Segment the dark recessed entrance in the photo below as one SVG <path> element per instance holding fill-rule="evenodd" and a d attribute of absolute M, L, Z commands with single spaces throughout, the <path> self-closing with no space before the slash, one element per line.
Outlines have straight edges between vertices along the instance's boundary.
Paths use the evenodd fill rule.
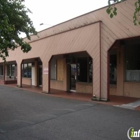
<path fill-rule="evenodd" d="M 77 76 L 76 72 L 77 74 L 77 68 L 76 64 L 70 64 L 70 90 L 76 90 L 76 81 L 77 77 L 75 76 Z"/>
<path fill-rule="evenodd" d="M 42 86 L 42 65 L 40 65 L 38 69 L 39 69 L 38 72 L 39 73 L 38 78 L 39 81 L 38 82 L 39 86 Z"/>

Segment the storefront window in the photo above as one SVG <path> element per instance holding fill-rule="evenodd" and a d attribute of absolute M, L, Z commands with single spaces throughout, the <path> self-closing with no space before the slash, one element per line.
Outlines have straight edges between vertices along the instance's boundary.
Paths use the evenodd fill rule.
<path fill-rule="evenodd" d="M 111 56 L 110 54 L 110 84 L 116 84 L 117 82 L 117 55 L 116 54 L 112 54 Z"/>
<path fill-rule="evenodd" d="M 11 67 L 11 75 L 14 76 L 15 76 L 15 64 L 12 64 Z"/>
<path fill-rule="evenodd" d="M 64 62 L 63 58 L 59 58 L 61 59 L 57 59 L 57 80 L 59 81 L 63 81 L 64 71 L 64 64 L 63 66 Z"/>
<path fill-rule="evenodd" d="M 66 61 L 68 65 L 69 63 L 71 66 L 70 74 L 73 79 L 75 79 L 75 81 L 79 82 L 83 82 L 92 83 L 92 76 L 93 78 L 92 70 L 93 72 L 92 66 L 93 68 L 92 62 L 92 58 L 90 57 L 79 57 L 73 58 L 72 56 L 72 58 L 68 60 L 70 61 Z M 56 79 L 60 81 L 64 81 L 63 80 L 64 71 L 63 62 L 64 64 L 63 59 L 52 59 L 50 65 L 51 76 L 51 80 L 56 80 Z"/>
<path fill-rule="evenodd" d="M 51 62 L 51 80 L 56 80 L 56 59 L 52 59 Z"/>
<path fill-rule="evenodd" d="M 22 64 L 22 76 L 24 77 L 31 78 L 31 76 L 32 72 L 31 74 L 32 63 L 24 63 L 26 64 Z"/>
<path fill-rule="evenodd" d="M 78 71 L 78 78 L 77 78 L 79 82 L 87 82 L 87 57 L 81 57 L 83 58 L 79 58 L 77 59 Z"/>
<path fill-rule="evenodd" d="M 93 78 L 92 73 L 93 69 L 91 68 L 93 67 L 92 64 L 92 58 L 88 57 L 80 57 L 82 58 L 77 58 L 77 74 L 78 80 L 77 78 L 78 82 L 87 82 L 92 83 L 92 76 Z"/>
<path fill-rule="evenodd" d="M 15 76 L 15 64 L 8 64 L 7 67 L 7 77 L 8 75 L 10 79 L 11 77 L 14 76 Z"/>
<path fill-rule="evenodd" d="M 0 65 L 0 75 L 3 75 L 3 65 Z"/>
<path fill-rule="evenodd" d="M 126 46 L 125 49 L 125 80 L 128 81 L 136 81 L 140 82 L 140 55 L 139 57 L 140 51 L 140 44 L 135 44 L 137 45 L 130 46 Z"/>
<path fill-rule="evenodd" d="M 92 63 L 92 59 L 90 57 L 89 62 L 89 81 L 91 84 L 92 81 L 92 79 L 93 75 L 92 77 L 93 72 L 92 74 L 93 68 L 91 67 L 93 67 Z"/>

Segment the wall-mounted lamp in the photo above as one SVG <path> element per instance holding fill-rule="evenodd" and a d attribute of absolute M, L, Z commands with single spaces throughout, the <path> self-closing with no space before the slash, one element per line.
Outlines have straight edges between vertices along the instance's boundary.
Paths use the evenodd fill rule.
<path fill-rule="evenodd" d="M 50 24 L 40 23 L 40 26 L 45 25 L 52 26 Z"/>

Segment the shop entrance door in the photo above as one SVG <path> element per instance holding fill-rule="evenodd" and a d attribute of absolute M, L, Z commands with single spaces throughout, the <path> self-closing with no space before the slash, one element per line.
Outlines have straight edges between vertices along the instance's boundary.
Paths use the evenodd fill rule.
<path fill-rule="evenodd" d="M 39 76 L 38 75 L 39 80 L 39 86 L 42 86 L 42 66 L 39 66 L 39 72 L 38 70 Z"/>
<path fill-rule="evenodd" d="M 70 73 L 70 90 L 72 91 L 76 91 L 76 85 L 77 73 L 76 75 L 77 71 L 76 64 L 69 64 L 71 65 L 70 70 L 71 68 Z"/>

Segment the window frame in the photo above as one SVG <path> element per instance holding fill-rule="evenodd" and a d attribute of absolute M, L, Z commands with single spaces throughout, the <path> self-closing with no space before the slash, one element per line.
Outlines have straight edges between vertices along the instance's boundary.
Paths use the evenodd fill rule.
<path fill-rule="evenodd" d="M 15 76 L 14 74 L 15 74 L 15 68 L 16 68 L 16 64 L 7 64 L 7 76 L 9 76 L 9 77 L 14 77 Z M 13 66 L 15 66 L 13 67 Z M 14 68 L 14 69 L 13 68 Z"/>
<path fill-rule="evenodd" d="M 23 78 L 32 78 L 32 63 L 31 62 L 25 63 L 22 64 L 22 76 Z M 29 65 L 31 66 L 29 67 Z M 25 65 L 27 65 L 25 66 Z M 27 68 L 25 69 L 25 68 Z M 25 74 L 26 73 L 26 75 Z M 31 64 L 31 65 L 30 65 Z"/>
<path fill-rule="evenodd" d="M 50 76 L 50 80 L 57 80 L 57 60 L 56 59 L 52 59 L 51 61 L 50 64 L 50 69 L 51 73 Z M 53 78 L 52 75 L 52 70 L 54 67 L 54 72 L 55 76 Z M 51 62 L 55 62 L 53 63 L 51 63 Z M 54 65 L 53 66 L 53 64 L 54 64 Z"/>
<path fill-rule="evenodd" d="M 127 50 L 128 50 L 128 47 L 131 47 L 131 49 L 134 49 L 134 51 L 137 51 L 135 50 L 135 47 L 138 47 L 140 52 L 140 43 L 135 43 L 135 44 L 128 45 L 124 47 L 124 80 L 125 82 L 137 82 L 140 83 L 140 77 L 139 80 L 134 80 L 134 78 L 135 76 L 132 76 L 133 77 L 133 80 L 129 80 L 127 79 L 127 74 L 129 75 L 130 74 L 130 75 L 134 75 L 134 72 L 133 71 L 136 71 L 138 73 L 139 70 L 139 76 L 140 76 L 140 68 L 136 70 L 135 68 L 133 69 L 133 68 L 130 68 L 130 70 L 129 69 L 127 69 L 127 65 L 128 65 L 128 60 L 127 60 Z M 133 56 L 135 56 L 136 54 L 133 54 L 133 56 L 130 56 L 134 58 L 133 60 L 135 61 L 135 57 L 133 57 Z M 140 60 L 138 60 L 140 64 Z M 126 72 L 129 71 L 129 73 Z M 134 52 L 131 52 L 134 53 Z M 129 49 L 130 49 L 130 48 Z M 130 58 L 129 58 L 130 59 Z M 132 63 L 132 62 L 131 62 Z M 131 66 L 130 66 L 131 67 Z"/>
<path fill-rule="evenodd" d="M 4 69 L 3 65 L 0 65 L 0 75 L 3 76 L 4 74 Z"/>

